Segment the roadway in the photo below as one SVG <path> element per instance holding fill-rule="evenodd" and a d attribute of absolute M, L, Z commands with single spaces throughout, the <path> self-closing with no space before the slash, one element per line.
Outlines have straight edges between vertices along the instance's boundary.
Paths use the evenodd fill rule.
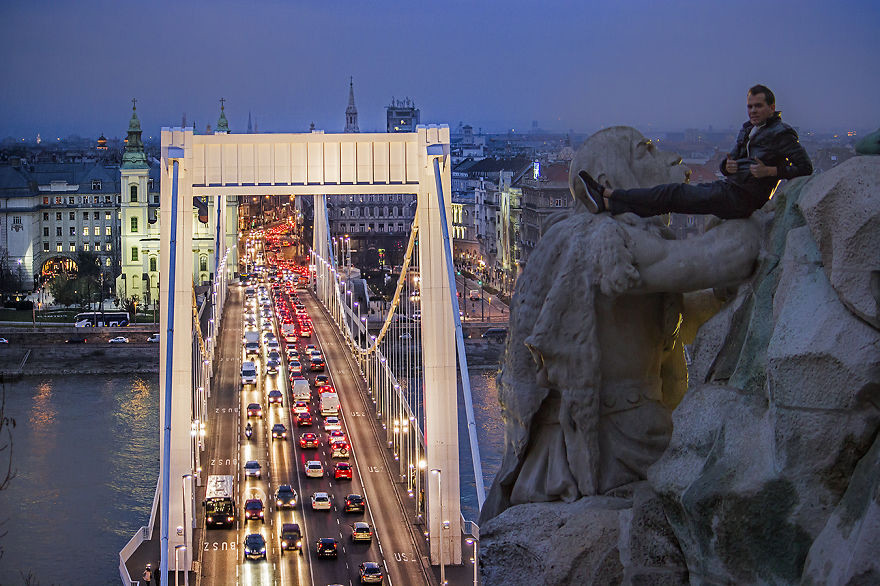
<path fill-rule="evenodd" d="M 291 416 L 291 399 L 286 378 L 286 362 L 278 375 L 266 375 L 266 349 L 261 347 L 258 363 L 258 382 L 241 390 L 241 377 L 244 288 L 231 286 L 219 339 L 217 361 L 203 456 L 202 482 L 211 474 L 231 474 L 236 479 L 237 519 L 232 529 L 204 529 L 204 509 L 196 508 L 200 512 L 197 535 L 200 580 L 204 585 L 253 584 L 358 584 L 360 562 L 377 561 L 386 571 L 386 584 L 419 585 L 428 581 L 415 541 L 418 537 L 411 526 L 394 485 L 384 450 L 363 393 L 364 383 L 345 345 L 310 294 L 299 293 L 314 323 L 316 337 L 299 339 L 300 350 L 312 342 L 324 352 L 331 379 L 341 398 L 343 427 L 352 445 L 353 480 L 333 480 L 333 466 L 321 417 L 316 414 L 317 396 L 313 386 L 312 410 L 315 423 L 312 427 L 297 427 Z M 279 534 L 282 523 L 298 522 L 303 530 L 303 554 L 280 551 Z M 267 560 L 244 561 L 243 544 L 246 533 L 261 533 L 267 541 Z M 291 484 L 300 500 L 293 510 L 277 511 L 273 496 L 280 484 Z M 335 537 L 339 546 L 337 559 L 317 559 L 314 542 L 320 537 Z M 366 521 L 373 527 L 374 538 L 371 543 L 352 543 L 350 525 L 356 521 Z M 244 500 L 256 497 L 264 502 L 264 522 L 243 520 Z M 352 492 L 367 497 L 366 513 L 343 514 L 344 497 Z M 263 417 L 250 419 L 256 433 L 249 441 L 242 432 L 248 419 L 245 407 L 253 402 L 262 404 Z M 331 510 L 312 511 L 309 497 L 318 490 L 331 494 Z M 323 442 L 318 450 L 299 448 L 299 434 L 308 430 L 317 433 Z M 321 459 L 326 474 L 321 478 L 307 478 L 304 473 L 305 460 Z M 262 466 L 262 478 L 245 478 L 242 467 L 247 460 L 257 460 Z M 288 430 L 287 440 L 271 440 L 270 429 L 274 423 L 282 423 Z M 284 405 L 269 407 L 266 397 L 270 389 L 281 389 Z M 204 486 L 197 493 L 196 503 L 203 502 Z M 281 338 L 273 318 L 273 332 Z M 313 385 L 315 375 L 305 374 Z"/>

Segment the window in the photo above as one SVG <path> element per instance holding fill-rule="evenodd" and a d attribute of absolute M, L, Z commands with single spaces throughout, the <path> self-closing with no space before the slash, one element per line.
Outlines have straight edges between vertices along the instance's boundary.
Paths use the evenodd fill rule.
<path fill-rule="evenodd" d="M 43 235 L 44 237 L 48 237 L 49 235 L 49 229 L 47 226 L 43 228 Z"/>
<path fill-rule="evenodd" d="M 89 218 L 89 212 L 85 211 L 84 213 L 83 211 L 83 220 L 86 220 L 86 222 Z"/>
<path fill-rule="evenodd" d="M 60 196 L 56 196 L 55 199 L 55 203 L 58 204 L 62 204 L 63 202 L 63 198 Z"/>
<path fill-rule="evenodd" d="M 109 226 L 105 226 L 105 234 L 106 236 L 110 236 L 111 234 L 111 227 Z"/>
<path fill-rule="evenodd" d="M 153 203 L 158 205 L 160 202 L 160 196 L 158 195 L 154 195 L 153 198 Z"/>
<path fill-rule="evenodd" d="M 62 227 L 58 226 L 57 228 L 56 226 L 56 236 L 62 236 Z"/>
<path fill-rule="evenodd" d="M 93 214 L 93 220 L 99 220 L 99 212 L 95 211 Z"/>
<path fill-rule="evenodd" d="M 13 219 L 13 224 L 16 225 L 20 225 L 22 224 L 22 220 L 21 216 L 14 216 Z"/>
<path fill-rule="evenodd" d="M 62 216 L 61 212 L 56 212 L 56 221 L 60 221 L 62 220 Z"/>
<path fill-rule="evenodd" d="M 75 212 L 69 212 L 69 218 L 71 221 L 75 221 Z"/>
<path fill-rule="evenodd" d="M 131 185 L 130 188 L 130 202 L 134 203 L 138 202 L 137 185 Z"/>
<path fill-rule="evenodd" d="M 111 251 L 111 244 L 109 243 L 107 243 L 105 249 L 107 252 Z"/>
<path fill-rule="evenodd" d="M 75 205 L 76 201 L 75 200 L 75 196 L 68 196 L 68 205 Z"/>
<path fill-rule="evenodd" d="M 86 237 L 90 235 L 90 230 L 89 226 L 84 226 L 83 229 L 83 236 L 87 236 Z"/>
<path fill-rule="evenodd" d="M 207 256 L 201 256 L 200 259 L 200 271 L 207 271 Z"/>
<path fill-rule="evenodd" d="M 49 205 L 50 201 L 50 200 L 49 196 L 44 196 L 43 199 L 43 205 Z"/>
<path fill-rule="evenodd" d="M 130 220 L 131 224 L 131 232 L 133 233 L 137 233 L 138 231 L 138 218 L 133 216 Z"/>
<path fill-rule="evenodd" d="M 45 221 L 49 221 L 49 214 L 48 212 L 44 212 L 43 216 L 43 220 Z"/>
<path fill-rule="evenodd" d="M 92 190 L 94 191 L 98 191 L 102 189 L 102 183 L 100 179 L 93 179 L 92 182 Z"/>
<path fill-rule="evenodd" d="M 138 248 L 136 247 L 132 247 L 131 250 L 131 261 L 134 262 L 138 261 Z"/>
<path fill-rule="evenodd" d="M 149 270 L 154 273 L 157 269 L 157 260 L 155 256 L 154 256 L 150 258 L 150 268 Z"/>
<path fill-rule="evenodd" d="M 691 215 L 690 214 L 687 218 L 687 226 L 694 226 L 695 224 L 695 217 Z"/>
<path fill-rule="evenodd" d="M 88 251 L 90 250 L 90 246 L 88 242 L 85 242 L 83 245 L 83 251 L 89 252 Z"/>
<path fill-rule="evenodd" d="M 59 242 L 57 243 L 56 244 L 56 251 L 60 253 L 61 252 L 63 251 L 63 245 Z"/>
<path fill-rule="evenodd" d="M 105 262 L 105 266 L 110 267 L 111 265 L 111 259 L 108 257 Z M 109 248 L 109 245 L 108 246 Z"/>
<path fill-rule="evenodd" d="M 107 211 L 106 213 L 105 211 L 105 220 L 111 220 L 111 212 Z"/>
<path fill-rule="evenodd" d="M 74 226 L 70 226 L 69 228 L 69 232 L 70 236 L 76 236 L 76 227 Z"/>
<path fill-rule="evenodd" d="M 154 186 L 154 180 L 153 178 L 149 178 L 148 181 L 148 190 L 153 190 Z"/>
<path fill-rule="evenodd" d="M 104 203 L 109 204 L 112 202 L 111 196 L 107 195 L 104 198 Z"/>
<path fill-rule="evenodd" d="M 71 252 L 75 252 L 76 250 L 76 244 L 73 242 L 69 242 L 69 251 Z"/>

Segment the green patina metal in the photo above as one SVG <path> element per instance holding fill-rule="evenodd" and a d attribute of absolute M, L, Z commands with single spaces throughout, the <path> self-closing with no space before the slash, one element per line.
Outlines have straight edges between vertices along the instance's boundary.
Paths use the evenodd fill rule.
<path fill-rule="evenodd" d="M 225 115 L 225 109 L 224 105 L 225 99 L 221 98 L 220 100 L 221 104 L 221 112 L 216 126 L 215 133 L 229 133 L 229 128 L 227 119 Z"/>
<path fill-rule="evenodd" d="M 136 113 L 136 99 L 133 99 L 132 116 L 130 120 L 127 139 L 122 161 L 121 169 L 149 169 L 149 165 L 146 158 L 142 137 L 142 132 L 139 120 Z"/>

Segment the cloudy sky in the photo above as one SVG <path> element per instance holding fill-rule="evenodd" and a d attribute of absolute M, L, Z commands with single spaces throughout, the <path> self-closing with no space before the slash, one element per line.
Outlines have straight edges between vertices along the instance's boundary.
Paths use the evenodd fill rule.
<path fill-rule="evenodd" d="M 820 130 L 875 129 L 880 125 L 880 0 L 587 0 L 571 1 L 482 0 L 406 1 L 185 0 L 137 2 L 129 0 L 27 1 L 0 0 L 0 136 L 124 135 L 133 96 L 147 136 L 164 126 L 179 125 L 183 113 L 201 129 L 217 121 L 220 97 L 224 97 L 232 132 L 245 130 L 250 111 L 262 132 L 305 131 L 311 122 L 330 133 L 343 130 L 349 76 L 353 76 L 361 131 L 384 130 L 384 107 L 394 98 L 411 97 L 421 109 L 423 123 L 469 124 L 487 131 L 528 130 L 533 120 L 546 130 L 587 132 L 612 124 L 630 124 L 644 131 L 737 126 L 745 120 L 745 93 L 750 84 L 763 83 L 774 89 L 785 119 L 795 126 Z"/>

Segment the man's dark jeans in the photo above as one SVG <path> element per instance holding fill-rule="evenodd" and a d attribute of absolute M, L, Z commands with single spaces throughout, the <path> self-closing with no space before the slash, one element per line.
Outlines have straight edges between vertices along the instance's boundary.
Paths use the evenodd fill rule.
<path fill-rule="evenodd" d="M 767 201 L 766 197 L 757 196 L 737 186 L 723 180 L 710 183 L 693 185 L 682 183 L 667 184 L 646 188 L 624 189 L 614 189 L 610 202 L 610 212 L 615 215 L 631 211 L 642 217 L 648 217 L 667 213 L 698 214 L 711 214 L 724 219 L 747 218 Z"/>

